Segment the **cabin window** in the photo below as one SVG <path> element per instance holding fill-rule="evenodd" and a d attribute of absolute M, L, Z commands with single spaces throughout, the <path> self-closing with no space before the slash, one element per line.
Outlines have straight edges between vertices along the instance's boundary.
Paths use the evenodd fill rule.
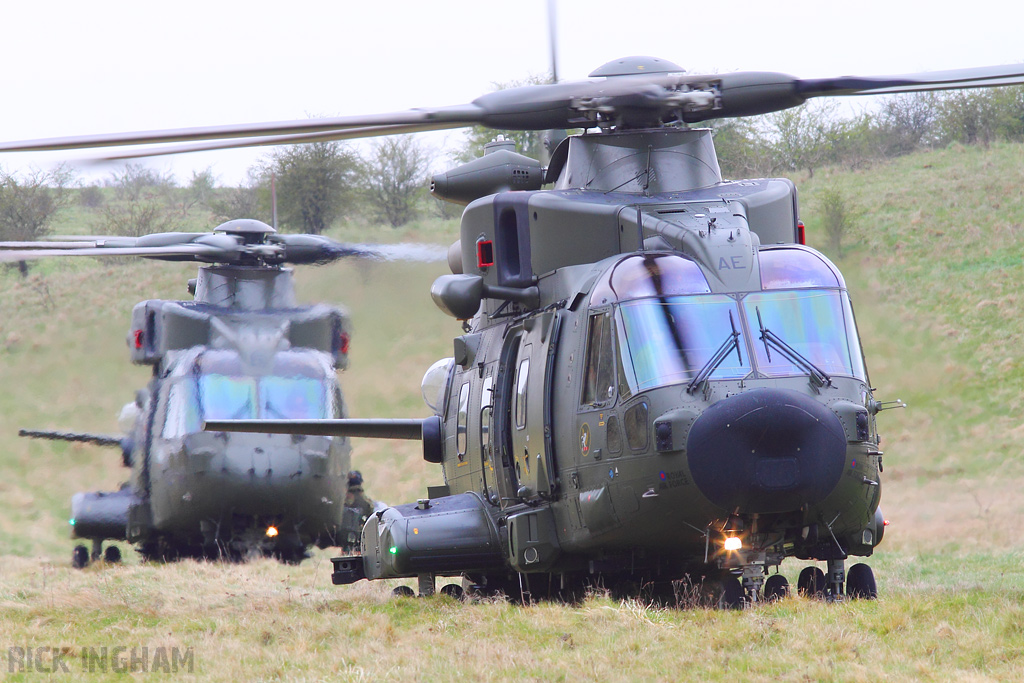
<path fill-rule="evenodd" d="M 629 443 L 632 450 L 637 451 L 644 451 L 647 446 L 648 420 L 647 401 L 639 401 L 634 407 L 627 411 L 625 416 L 626 430 L 626 439 Z"/>
<path fill-rule="evenodd" d="M 519 366 L 517 380 L 517 389 L 515 415 L 517 429 L 523 429 L 526 424 L 527 396 L 530 358 L 523 359 Z"/>
<path fill-rule="evenodd" d="M 624 422 L 627 439 L 628 444 L 632 450 L 637 451 L 645 450 L 648 445 L 649 423 L 649 413 L 647 403 L 642 401 L 626 411 L 624 417 Z"/>
<path fill-rule="evenodd" d="M 459 459 L 462 460 L 467 450 L 468 444 L 468 422 L 470 383 L 466 382 L 460 388 L 457 419 L 457 447 Z"/>
<path fill-rule="evenodd" d="M 488 449 L 490 438 L 490 432 L 491 416 L 493 413 L 493 401 L 492 392 L 493 380 L 490 375 L 483 380 L 481 392 L 481 409 L 480 442 L 485 463 L 489 458 Z"/>
<path fill-rule="evenodd" d="M 612 337 L 611 312 L 591 316 L 590 323 L 584 381 L 581 402 L 585 406 L 597 407 L 608 405 L 615 397 L 615 371 L 614 350 Z"/>
<path fill-rule="evenodd" d="M 618 416 L 612 415 L 607 419 L 606 428 L 606 441 L 609 452 L 614 455 L 622 452 L 622 438 L 620 429 Z"/>

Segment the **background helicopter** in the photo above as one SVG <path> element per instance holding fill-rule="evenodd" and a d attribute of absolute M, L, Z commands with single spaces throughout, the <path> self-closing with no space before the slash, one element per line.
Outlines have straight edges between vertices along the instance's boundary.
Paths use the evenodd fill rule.
<path fill-rule="evenodd" d="M 341 417 L 346 410 L 335 372 L 346 367 L 350 330 L 345 312 L 327 305 L 297 306 L 293 289 L 293 272 L 285 264 L 321 264 L 345 257 L 379 255 L 369 248 L 344 245 L 315 235 L 281 235 L 263 222 L 243 219 L 226 222 L 210 233 L 160 233 L 137 238 L 66 238 L 62 241 L 0 244 L 0 262 L 59 256 L 139 256 L 151 259 L 208 262 L 188 284 L 195 301 L 144 300 L 134 307 L 127 340 L 133 363 L 153 366 L 153 379 L 121 413 L 122 436 L 21 429 L 21 435 L 120 447 L 124 466 L 132 468 L 131 482 L 113 492 L 77 492 L 71 502 L 72 537 L 92 540 L 92 552 L 81 544 L 74 549 L 73 564 L 79 568 L 103 554 L 108 561 L 119 561 L 121 552 L 115 544 L 102 549 L 103 540 L 128 540 L 146 557 L 241 557 L 256 550 L 290 561 L 302 560 L 309 544 L 355 547 L 362 520 L 373 508 L 360 494 L 346 505 L 351 453 L 347 439 L 216 436 L 200 431 L 201 420 L 213 416 Z M 353 472 L 355 487 L 362 486 L 361 476 Z"/>
<path fill-rule="evenodd" d="M 437 364 L 424 379 L 424 395 L 438 414 L 423 421 L 270 421 L 255 425 L 210 420 L 209 428 L 422 439 L 427 460 L 443 463 L 447 483 L 418 503 L 394 507 L 371 517 L 362 533 L 363 556 L 336 558 L 334 581 L 419 576 L 422 592 L 431 592 L 435 575 L 464 575 L 472 586 L 488 591 L 573 594 L 587 582 L 601 581 L 629 594 L 645 583 L 664 595 L 683 577 L 711 577 L 724 604 L 785 593 L 785 578 L 765 575 L 788 556 L 828 561 L 828 578 L 812 566 L 799 579 L 806 591 L 874 597 L 874 577 L 864 563 L 844 571 L 848 555 L 870 556 L 885 530 L 879 512 L 881 459 L 874 415 L 885 406 L 873 397 L 842 276 L 826 258 L 803 246 L 794 185 L 784 180 L 722 181 L 709 131 L 685 128 L 687 123 L 780 110 L 818 96 L 874 94 L 1013 84 L 1024 80 L 1021 67 L 999 67 L 873 78 L 801 79 L 764 72 L 688 76 L 669 62 L 639 58 L 610 63 L 591 75 L 605 80 L 519 88 L 486 95 L 468 105 L 373 116 L 40 141 L 0 146 L 1 150 L 36 150 L 240 137 L 234 145 L 306 141 L 473 125 L 530 130 L 584 127 L 592 132 L 563 141 L 546 167 L 505 150 L 434 179 L 434 194 L 468 203 L 451 275 L 438 280 L 432 293 L 442 310 L 470 322 L 455 343 L 454 362 Z M 218 142 L 170 148 L 169 153 L 226 146 Z"/>

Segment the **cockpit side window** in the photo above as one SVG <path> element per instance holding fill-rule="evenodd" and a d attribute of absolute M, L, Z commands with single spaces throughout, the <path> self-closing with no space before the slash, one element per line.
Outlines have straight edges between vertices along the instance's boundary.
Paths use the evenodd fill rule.
<path fill-rule="evenodd" d="M 612 333 L 612 315 L 610 311 L 591 316 L 589 330 L 584 382 L 581 398 L 581 404 L 594 407 L 606 405 L 614 399 L 616 378 L 614 352 Z"/>
<path fill-rule="evenodd" d="M 341 388 L 334 384 L 331 394 L 331 403 L 328 414 L 332 418 L 336 419 L 345 417 L 343 408 L 344 404 L 340 389 Z"/>
<path fill-rule="evenodd" d="M 190 395 L 194 386 L 190 380 L 181 380 L 173 383 L 168 391 L 163 428 L 161 434 L 162 438 L 169 440 L 182 438 L 188 434 L 199 430 L 199 418 L 194 395 Z"/>

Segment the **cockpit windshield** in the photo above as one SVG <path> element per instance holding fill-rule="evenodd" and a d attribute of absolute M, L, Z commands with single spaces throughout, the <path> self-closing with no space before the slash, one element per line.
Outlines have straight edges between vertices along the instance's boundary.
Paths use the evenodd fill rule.
<path fill-rule="evenodd" d="M 622 302 L 618 308 L 621 335 L 620 346 L 627 382 L 635 392 L 662 385 L 688 381 L 694 378 L 733 332 L 733 325 L 739 322 L 735 299 L 725 295 L 708 294 Z M 750 373 L 749 354 L 730 353 L 713 371 L 710 378 L 721 379 L 740 378 Z"/>
<path fill-rule="evenodd" d="M 164 438 L 174 438 L 200 430 L 203 421 L 217 419 L 318 419 L 334 417 L 334 378 L 326 373 L 323 366 L 309 354 L 279 353 L 275 359 L 272 373 L 257 375 L 245 372 L 236 354 L 230 352 L 208 351 L 198 357 L 190 374 L 174 381 L 168 394 L 164 431 Z"/>
<path fill-rule="evenodd" d="M 259 418 L 282 419 L 326 418 L 323 381 L 306 377 L 281 377 L 275 376 L 243 377 L 214 374 L 206 374 L 199 377 L 199 392 L 200 404 L 204 419 L 248 419 Z"/>
<path fill-rule="evenodd" d="M 853 325 L 852 314 L 846 314 L 850 307 L 844 291 L 806 289 L 750 293 L 742 299 L 748 327 L 757 337 L 760 326 L 773 332 L 802 356 L 826 373 L 866 378 L 863 361 Z M 762 343 L 754 343 L 758 371 L 763 375 L 774 377 L 802 374 L 806 371 L 782 353 L 774 353 Z M 758 312 L 762 318 L 759 325 Z"/>
<path fill-rule="evenodd" d="M 611 268 L 606 283 L 597 283 L 590 305 L 603 311 L 610 304 L 617 337 L 621 394 L 627 396 L 650 388 L 705 379 L 737 379 L 749 376 L 774 377 L 814 374 L 849 376 L 868 381 L 850 302 L 840 275 L 828 261 L 811 250 L 790 247 L 767 249 L 760 253 L 762 291 L 716 294 L 704 289 L 696 264 L 680 255 L 661 255 L 657 258 L 630 256 Z M 780 353 L 772 346 L 787 345 L 793 353 Z M 687 277 L 665 278 L 664 273 L 687 273 Z M 654 284 L 641 286 L 644 276 Z"/>

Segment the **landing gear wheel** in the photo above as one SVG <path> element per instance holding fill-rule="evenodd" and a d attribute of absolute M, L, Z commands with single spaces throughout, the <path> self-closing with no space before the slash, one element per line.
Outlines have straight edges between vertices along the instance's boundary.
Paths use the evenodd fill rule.
<path fill-rule="evenodd" d="M 201 549 L 201 558 L 208 561 L 215 561 L 224 559 L 225 552 L 222 546 L 216 542 L 211 542 L 207 543 L 204 543 Z"/>
<path fill-rule="evenodd" d="M 274 551 L 274 556 L 280 563 L 291 565 L 298 565 L 309 556 L 304 547 L 283 547 Z"/>
<path fill-rule="evenodd" d="M 723 577 L 720 582 L 722 590 L 717 606 L 720 609 L 740 609 L 743 603 L 744 593 L 742 585 L 740 581 L 737 577 L 730 574 Z"/>
<path fill-rule="evenodd" d="M 640 586 L 639 597 L 642 602 L 649 605 L 655 605 L 661 607 L 678 607 L 679 603 L 672 581 L 647 581 Z M 718 582 L 709 582 L 704 595 L 711 604 L 716 604 L 721 592 L 721 588 Z"/>
<path fill-rule="evenodd" d="M 521 602 L 523 596 L 518 577 L 514 580 L 510 577 L 493 574 L 489 575 L 464 575 L 463 579 L 464 587 L 471 595 L 487 598 L 503 595 L 511 602 Z"/>
<path fill-rule="evenodd" d="M 398 586 L 393 589 L 392 593 L 393 597 L 399 598 L 406 597 L 415 597 L 415 591 L 411 587 L 407 586 Z"/>
<path fill-rule="evenodd" d="M 157 562 L 161 559 L 158 555 L 158 546 L 156 542 L 152 541 L 146 541 L 136 547 L 143 561 L 148 562 Z"/>
<path fill-rule="evenodd" d="M 464 596 L 464 589 L 459 584 L 445 584 L 440 590 L 441 594 L 457 600 L 462 600 Z"/>
<path fill-rule="evenodd" d="M 636 580 L 626 579 L 617 582 L 612 588 L 611 593 L 612 599 L 617 601 L 637 599 L 641 593 L 641 586 Z"/>
<path fill-rule="evenodd" d="M 74 547 L 72 555 L 72 567 L 78 569 L 82 569 L 88 566 L 90 557 L 88 548 L 84 545 L 78 545 Z"/>
<path fill-rule="evenodd" d="M 775 602 L 788 596 L 789 592 L 789 583 L 785 576 L 778 574 L 774 574 L 765 580 L 762 591 L 763 599 L 767 602 Z"/>
<path fill-rule="evenodd" d="M 846 590 L 847 596 L 853 599 L 877 599 L 877 591 L 876 582 L 871 567 L 863 563 L 859 563 L 854 565 L 848 570 L 847 575 Z"/>
<path fill-rule="evenodd" d="M 823 571 L 817 567 L 810 566 L 804 568 L 800 573 L 798 577 L 798 593 L 803 596 L 814 599 L 822 599 L 826 596 L 827 584 L 826 579 Z"/>
<path fill-rule="evenodd" d="M 115 545 L 109 545 L 104 551 L 104 561 L 111 564 L 120 563 L 122 558 L 122 555 L 119 547 Z"/>

